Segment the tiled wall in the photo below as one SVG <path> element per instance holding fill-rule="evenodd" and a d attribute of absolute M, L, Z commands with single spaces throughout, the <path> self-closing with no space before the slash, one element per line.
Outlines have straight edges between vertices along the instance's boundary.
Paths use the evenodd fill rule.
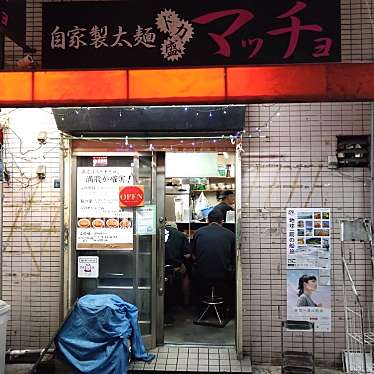
<path fill-rule="evenodd" d="M 374 57 L 374 25 L 373 21 L 374 7 L 374 0 L 341 0 L 341 33 L 342 41 L 341 45 L 342 49 L 342 62 L 358 62 L 362 61 L 367 62 L 373 61 Z"/>
<path fill-rule="evenodd" d="M 374 37 L 373 26 L 374 0 L 341 0 L 341 22 L 342 44 L 342 62 L 348 62 L 373 61 L 374 57 Z M 36 62 L 36 68 L 40 68 L 41 56 L 41 46 L 42 0 L 27 0 L 27 25 L 26 44 L 38 51 L 32 56 Z M 5 69 L 14 69 L 17 61 L 23 56 L 22 49 L 6 38 L 5 49 Z"/>
<path fill-rule="evenodd" d="M 254 137 L 245 139 L 242 157 L 242 236 L 244 349 L 255 363 L 278 363 L 280 351 L 280 321 L 286 317 L 286 236 L 285 213 L 287 207 L 329 207 L 332 211 L 333 226 L 332 243 L 332 333 L 316 334 L 317 358 L 328 364 L 339 365 L 341 352 L 344 348 L 344 317 L 343 312 L 341 251 L 339 222 L 341 218 L 367 217 L 370 213 L 370 181 L 368 168 L 327 169 L 327 156 L 335 154 L 336 134 L 369 134 L 370 118 L 370 103 L 318 103 L 313 104 L 287 104 L 249 105 L 246 117 L 246 134 Z M 43 347 L 56 328 L 58 322 L 60 289 L 60 190 L 53 187 L 53 181 L 59 178 L 59 136 L 49 109 L 17 109 L 10 113 L 1 112 L 1 122 L 10 128 L 6 130 L 5 158 L 10 177 L 9 183 L 4 183 L 3 282 L 3 299 L 12 305 L 7 345 L 14 349 Z M 364 301 L 371 301 L 371 282 L 369 249 L 360 243 L 346 246 L 352 253 L 351 268 Z M 310 348 L 310 338 L 296 334 L 288 342 L 290 346 Z M 42 163 L 46 164 L 46 179 L 40 182 L 36 177 L 36 166 Z M 41 147 L 36 139 L 39 130 L 48 131 L 47 144 Z"/>
<path fill-rule="evenodd" d="M 3 109 L 0 113 L 0 124 L 5 127 L 5 155 L 4 159 L 9 178 L 9 182 L 4 182 L 3 224 L 2 273 L 2 299 L 11 305 L 11 315 L 8 324 L 7 347 L 11 349 L 44 348 L 58 326 L 61 294 L 60 279 L 60 189 L 53 186 L 53 182 L 59 178 L 60 137 L 50 109 Z M 47 131 L 48 137 L 45 145 L 40 145 L 37 140 L 37 133 L 42 130 Z M 46 178 L 42 180 L 37 178 L 36 167 L 41 164 L 46 166 Z"/>
<path fill-rule="evenodd" d="M 286 316 L 286 207 L 322 207 L 331 208 L 333 225 L 332 232 L 332 332 L 316 334 L 316 357 L 327 365 L 341 365 L 341 353 L 344 348 L 344 310 L 343 305 L 341 251 L 339 220 L 343 218 L 370 217 L 370 168 L 327 169 L 327 157 L 335 154 L 336 135 L 358 135 L 370 133 L 370 103 L 316 103 L 311 104 L 250 105 L 247 110 L 246 127 L 247 134 L 255 137 L 244 141 L 244 152 L 242 156 L 242 229 L 243 298 L 244 351 L 250 354 L 254 363 L 278 363 L 280 355 L 280 323 Z M 363 244 L 347 245 L 345 249 L 351 252 L 351 269 L 364 302 L 371 301 L 371 278 L 370 251 Z M 294 334 L 288 341 L 288 348 L 303 347 L 310 349 L 310 335 Z"/>

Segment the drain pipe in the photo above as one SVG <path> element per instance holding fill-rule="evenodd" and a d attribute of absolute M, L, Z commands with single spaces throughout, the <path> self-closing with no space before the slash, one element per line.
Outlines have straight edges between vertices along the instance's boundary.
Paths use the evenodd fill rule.
<path fill-rule="evenodd" d="M 370 163 L 371 183 L 371 206 L 370 210 L 371 218 L 371 223 L 372 231 L 373 233 L 374 215 L 374 102 L 372 103 L 371 104 L 371 136 L 370 157 Z M 373 252 L 372 255 L 373 257 Z"/>
<path fill-rule="evenodd" d="M 372 271 L 372 292 L 374 298 L 374 248 L 373 237 L 374 229 L 373 231 L 374 223 L 374 101 L 371 104 L 371 120 L 370 139 L 371 143 L 370 148 L 370 170 L 371 182 L 370 187 L 371 195 L 370 218 L 371 218 L 370 223 L 370 243 L 371 249 Z"/>

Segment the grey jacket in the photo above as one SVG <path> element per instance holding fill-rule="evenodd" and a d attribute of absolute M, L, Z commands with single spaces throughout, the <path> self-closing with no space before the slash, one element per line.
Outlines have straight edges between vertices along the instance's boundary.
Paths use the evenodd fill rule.
<path fill-rule="evenodd" d="M 305 294 L 301 294 L 303 295 L 300 295 L 297 301 L 296 307 L 315 307 L 318 305 L 310 298 L 311 297 Z"/>

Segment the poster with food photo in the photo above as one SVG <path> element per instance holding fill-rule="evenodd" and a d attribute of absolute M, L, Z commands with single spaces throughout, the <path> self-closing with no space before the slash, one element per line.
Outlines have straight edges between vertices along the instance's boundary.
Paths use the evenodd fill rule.
<path fill-rule="evenodd" d="M 131 185 L 133 180 L 130 167 L 78 167 L 77 174 L 77 249 L 111 249 L 133 250 L 133 214 L 132 209 L 121 209 L 119 206 L 119 200 L 118 191 L 119 187 L 127 184 Z"/>

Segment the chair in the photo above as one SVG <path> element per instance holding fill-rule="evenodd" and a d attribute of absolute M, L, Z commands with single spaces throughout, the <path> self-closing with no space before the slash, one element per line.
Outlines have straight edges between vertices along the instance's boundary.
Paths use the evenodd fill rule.
<path fill-rule="evenodd" d="M 219 325 L 223 325 L 223 321 L 218 311 L 217 306 L 217 305 L 221 305 L 224 304 L 224 300 L 222 297 L 216 296 L 215 291 L 215 286 L 211 284 L 210 289 L 210 295 L 206 296 L 202 299 L 202 303 L 206 304 L 207 306 L 201 315 L 196 322 L 196 323 L 200 323 L 203 318 L 212 306 L 214 308 L 217 318 L 219 322 Z"/>

